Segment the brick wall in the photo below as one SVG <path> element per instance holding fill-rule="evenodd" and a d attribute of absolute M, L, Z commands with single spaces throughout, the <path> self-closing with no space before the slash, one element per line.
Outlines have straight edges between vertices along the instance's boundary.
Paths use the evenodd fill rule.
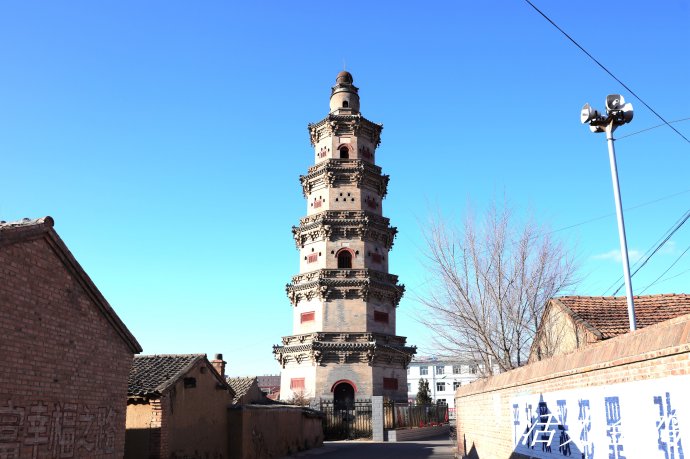
<path fill-rule="evenodd" d="M 134 352 L 111 324 L 112 317 L 108 318 L 95 304 L 94 293 L 72 267 L 66 266 L 74 260 L 58 238 L 45 235 L 12 243 L 0 238 L 0 374 L 0 410 L 3 434 L 0 438 L 0 450 L 8 457 L 72 457 L 109 458 L 122 457 L 124 452 L 125 414 L 127 391 L 127 377 Z"/>
<path fill-rule="evenodd" d="M 690 319 L 688 315 L 652 326 L 609 340 L 594 344 L 579 351 L 542 361 L 459 388 L 456 394 L 458 447 L 461 457 L 492 458 L 563 457 L 610 457 L 644 458 L 653 457 L 679 457 L 679 439 L 690 435 L 690 397 L 687 389 L 690 385 Z M 551 453 L 546 446 L 550 430 L 554 432 L 550 441 Z"/>

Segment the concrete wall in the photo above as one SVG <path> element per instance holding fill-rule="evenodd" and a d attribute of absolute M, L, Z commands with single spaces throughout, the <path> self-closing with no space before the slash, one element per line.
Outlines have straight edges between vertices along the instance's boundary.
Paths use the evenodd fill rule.
<path fill-rule="evenodd" d="M 43 237 L 8 245 L 0 244 L 0 378 L 0 457 L 64 457 L 121 458 L 124 452 L 127 381 L 133 353 L 96 305 L 92 295 L 72 269 L 67 267 L 61 255 Z"/>
<path fill-rule="evenodd" d="M 299 407 L 277 406 L 245 405 L 228 409 L 228 435 L 230 439 L 230 459 L 260 459 L 279 458 L 295 452 L 322 446 L 323 441 L 322 420 L 314 411 Z"/>
<path fill-rule="evenodd" d="M 690 314 L 590 346 L 575 352 L 545 360 L 462 387 L 456 393 L 458 449 L 465 457 L 490 459 L 540 457 L 627 458 L 680 458 L 681 439 L 690 437 L 690 354 Z"/>

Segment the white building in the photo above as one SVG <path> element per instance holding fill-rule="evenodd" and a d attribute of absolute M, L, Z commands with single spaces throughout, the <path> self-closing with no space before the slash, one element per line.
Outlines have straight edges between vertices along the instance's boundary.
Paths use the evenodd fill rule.
<path fill-rule="evenodd" d="M 444 403 L 448 405 L 450 418 L 455 416 L 455 392 L 460 386 L 468 384 L 474 381 L 479 377 L 480 371 L 479 365 L 466 361 L 459 361 L 443 360 L 432 357 L 422 357 L 411 360 L 407 370 L 407 384 L 408 400 L 414 401 L 417 395 L 420 379 L 428 380 L 430 392 L 433 403 Z"/>

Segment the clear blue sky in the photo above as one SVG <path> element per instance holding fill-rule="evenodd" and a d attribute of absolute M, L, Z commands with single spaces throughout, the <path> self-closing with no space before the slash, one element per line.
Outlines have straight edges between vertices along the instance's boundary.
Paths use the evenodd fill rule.
<path fill-rule="evenodd" d="M 425 290 L 423 224 L 435 209 L 460 220 L 469 200 L 478 209 L 505 193 L 520 218 L 530 213 L 554 230 L 607 216 L 557 233 L 578 254 L 585 278 L 574 293 L 600 296 L 620 274 L 617 231 L 605 138 L 579 124 L 579 110 L 586 101 L 602 109 L 606 93 L 622 92 L 636 107 L 635 120 L 617 132 L 621 136 L 659 124 L 657 119 L 522 0 L 477 2 L 196 2 L 122 1 L 2 2 L 0 13 L 0 220 L 53 215 L 59 234 L 148 353 L 224 352 L 231 374 L 278 373 L 270 348 L 291 332 L 291 307 L 283 288 L 299 268 L 290 228 L 307 212 L 298 178 L 313 161 L 306 125 L 327 115 L 330 86 L 345 63 L 360 90 L 363 115 L 385 126 L 376 160 L 392 178 L 383 210 L 400 231 L 389 262 L 409 291 L 399 307 L 398 332 L 426 353 L 429 335 L 413 320 L 418 307 L 413 298 Z M 649 2 L 637 0 L 596 3 L 540 1 L 536 4 L 668 120 L 690 117 L 690 6 L 688 1 Z M 621 188 L 625 208 L 669 197 L 626 213 L 630 251 L 645 252 L 690 206 L 690 145 L 666 127 L 617 141 Z M 671 243 L 633 280 L 637 291 L 655 279 L 690 245 L 690 222 L 673 237 Z M 680 275 L 645 292 L 688 292 L 690 252 L 667 275 Z M 690 120 L 674 125 L 690 138 Z"/>

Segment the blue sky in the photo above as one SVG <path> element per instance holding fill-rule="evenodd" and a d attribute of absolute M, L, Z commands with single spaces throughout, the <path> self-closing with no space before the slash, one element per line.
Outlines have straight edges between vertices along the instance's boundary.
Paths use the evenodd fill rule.
<path fill-rule="evenodd" d="M 290 229 L 306 211 L 298 178 L 313 161 L 306 125 L 327 115 L 330 86 L 343 66 L 353 73 L 366 117 L 385 126 L 376 160 L 392 178 L 383 211 L 400 230 L 389 263 L 409 291 L 399 308 L 398 332 L 426 353 L 430 336 L 414 319 L 420 308 L 413 298 L 425 293 L 423 226 L 434 211 L 461 220 L 468 202 L 481 211 L 493 198 L 506 196 L 519 220 L 530 214 L 553 230 L 578 225 L 555 233 L 578 254 L 584 279 L 573 293 L 600 296 L 620 275 L 617 230 L 605 138 L 579 124 L 579 110 L 586 101 L 601 109 L 606 94 L 621 92 L 636 108 L 634 121 L 617 132 L 619 137 L 659 124 L 659 120 L 523 1 L 453 2 L 169 2 L 94 1 L 0 3 L 0 220 L 53 215 L 60 235 L 148 353 L 224 352 L 231 374 L 278 373 L 270 348 L 291 332 L 291 307 L 283 288 L 299 267 Z M 541 1 L 536 4 L 666 119 L 690 118 L 690 2 L 671 0 L 663 3 L 616 1 L 599 3 Z M 644 253 L 690 206 L 690 145 L 666 127 L 618 140 L 617 149 L 622 193 L 625 215 L 631 253 Z M 690 245 L 690 223 L 632 280 L 636 293 L 653 281 Z M 654 286 L 644 293 L 688 292 L 690 253 L 666 275 L 675 277 Z M 674 125 L 690 138 L 690 120 Z"/>

